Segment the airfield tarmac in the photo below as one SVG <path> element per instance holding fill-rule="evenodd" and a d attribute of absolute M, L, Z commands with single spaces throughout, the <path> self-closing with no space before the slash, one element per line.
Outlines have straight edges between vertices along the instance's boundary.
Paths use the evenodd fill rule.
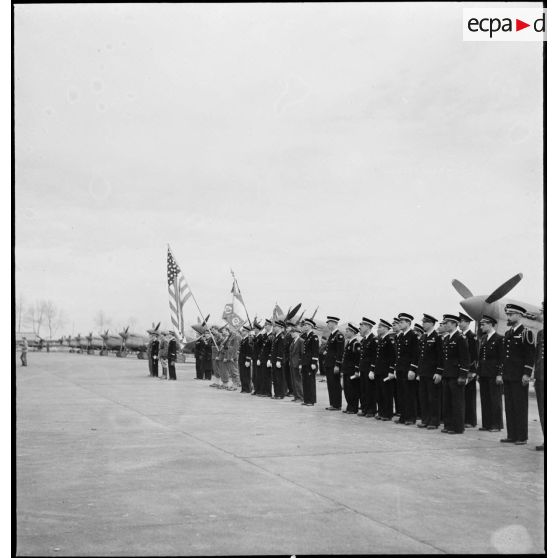
<path fill-rule="evenodd" d="M 179 364 L 176 383 L 148 378 L 147 361 L 52 352 L 29 354 L 29 368 L 17 367 L 17 555 L 181 555 L 453 553 L 539 553 L 544 551 L 544 453 L 533 450 L 542 440 L 535 399 L 530 396 L 529 443 L 525 446 L 499 444 L 501 434 L 469 430 L 463 435 L 453 436 L 324 410 L 327 402 L 326 383 L 317 383 L 318 404 L 313 407 L 209 388 L 209 382 L 194 380 L 194 364 Z"/>

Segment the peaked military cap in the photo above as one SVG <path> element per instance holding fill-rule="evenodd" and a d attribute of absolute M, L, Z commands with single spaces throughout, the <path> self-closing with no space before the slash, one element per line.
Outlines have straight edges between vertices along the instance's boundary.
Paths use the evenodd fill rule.
<path fill-rule="evenodd" d="M 253 326 L 254 324 L 255 329 L 260 330 L 261 330 L 263 326 L 256 321 L 255 320 Z"/>
<path fill-rule="evenodd" d="M 393 323 L 399 323 L 400 321 L 401 320 L 397 317 L 394 317 L 393 319 Z"/>
<path fill-rule="evenodd" d="M 253 329 L 252 328 L 250 325 L 246 324 L 244 325 L 243 325 L 242 329 L 245 331 L 249 332 Z"/>
<path fill-rule="evenodd" d="M 399 320 L 406 320 L 410 322 L 412 322 L 414 319 L 415 318 L 411 315 L 407 313 L 399 313 L 398 316 Z"/>
<path fill-rule="evenodd" d="M 305 318 L 304 321 L 305 324 L 309 324 L 310 325 L 314 328 L 316 327 L 316 323 L 310 318 Z"/>
<path fill-rule="evenodd" d="M 414 329 L 422 333 L 425 331 L 421 324 L 416 323 L 414 326 Z"/>
<path fill-rule="evenodd" d="M 496 319 L 492 317 L 487 315 L 483 315 L 480 321 L 481 325 L 483 323 L 489 323 L 493 325 L 496 325 L 497 321 Z"/>
<path fill-rule="evenodd" d="M 368 318 L 364 317 L 363 317 L 361 322 L 360 325 L 368 325 L 371 327 L 373 327 L 377 323 L 372 320 Z"/>
<path fill-rule="evenodd" d="M 340 320 L 340 318 L 333 316 L 327 316 L 326 321 L 327 322 L 333 322 L 338 323 Z"/>
<path fill-rule="evenodd" d="M 273 325 L 271 320 L 270 320 L 266 318 L 265 320 L 265 324 L 268 325 Z"/>
<path fill-rule="evenodd" d="M 423 315 L 422 321 L 431 322 L 429 323 L 435 324 L 438 320 L 432 316 L 427 314 L 423 314 Z"/>
<path fill-rule="evenodd" d="M 350 323 L 348 323 L 347 327 L 353 331 L 354 333 L 358 333 L 359 330 L 358 329 L 354 324 Z"/>
<path fill-rule="evenodd" d="M 285 323 L 286 327 L 291 327 L 296 325 L 295 323 L 289 320 Z"/>
<path fill-rule="evenodd" d="M 384 319 L 380 319 L 379 324 L 377 325 L 381 325 L 389 329 L 391 328 L 391 323 Z"/>
<path fill-rule="evenodd" d="M 285 322 L 282 320 L 276 320 L 275 322 L 275 326 L 276 325 L 283 328 L 285 327 Z"/>
<path fill-rule="evenodd" d="M 472 320 L 472 318 L 465 314 L 460 312 L 459 315 L 460 322 L 461 321 L 471 322 Z"/>
<path fill-rule="evenodd" d="M 450 314 L 444 314 L 443 316 L 443 320 L 444 322 L 451 321 L 455 322 L 456 324 L 459 323 L 460 320 L 458 316 Z"/>
<path fill-rule="evenodd" d="M 504 309 L 506 314 L 513 313 L 524 315 L 526 312 L 525 308 L 515 304 L 506 304 L 505 309 Z"/>

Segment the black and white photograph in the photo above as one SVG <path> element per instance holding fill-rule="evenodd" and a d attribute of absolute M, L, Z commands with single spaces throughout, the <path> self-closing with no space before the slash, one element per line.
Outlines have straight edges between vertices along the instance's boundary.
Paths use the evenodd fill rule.
<path fill-rule="evenodd" d="M 15 3 L 11 4 L 12 198 L 12 547 L 13 556 L 171 556 L 547 554 L 546 442 L 547 146 L 547 9 L 542 2 L 416 2 L 134 3 Z"/>

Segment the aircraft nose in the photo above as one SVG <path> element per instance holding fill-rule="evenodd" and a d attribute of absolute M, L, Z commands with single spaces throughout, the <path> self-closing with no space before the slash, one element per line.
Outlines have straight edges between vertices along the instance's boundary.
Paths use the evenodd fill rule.
<path fill-rule="evenodd" d="M 463 308 L 467 314 L 475 320 L 478 321 L 480 320 L 484 312 L 485 303 L 484 298 L 478 296 L 463 299 L 460 303 Z"/>

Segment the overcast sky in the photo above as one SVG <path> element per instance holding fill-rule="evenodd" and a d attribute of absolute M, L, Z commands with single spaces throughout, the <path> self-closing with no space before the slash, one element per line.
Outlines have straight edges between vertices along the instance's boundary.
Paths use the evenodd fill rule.
<path fill-rule="evenodd" d="M 362 4 L 168 5 L 15 5 L 16 233 L 16 289 L 28 299 L 52 299 L 69 317 L 65 333 L 91 331 L 97 311 L 103 309 L 118 327 L 134 318 L 140 331 L 160 320 L 170 326 L 166 281 L 166 246 L 169 242 L 204 312 L 218 318 L 230 296 L 230 267 L 236 271 L 250 314 L 269 315 L 276 300 L 284 308 L 299 302 L 322 317 L 331 312 L 348 321 L 364 316 L 390 318 L 401 310 L 415 315 L 458 311 L 460 298 L 449 282 L 457 277 L 476 294 L 487 294 L 518 271 L 525 279 L 512 291 L 513 298 L 539 304 L 543 294 L 542 117 L 542 47 L 540 43 L 462 42 L 462 4 Z M 184 314 L 193 321 L 196 314 L 192 304 Z"/>

